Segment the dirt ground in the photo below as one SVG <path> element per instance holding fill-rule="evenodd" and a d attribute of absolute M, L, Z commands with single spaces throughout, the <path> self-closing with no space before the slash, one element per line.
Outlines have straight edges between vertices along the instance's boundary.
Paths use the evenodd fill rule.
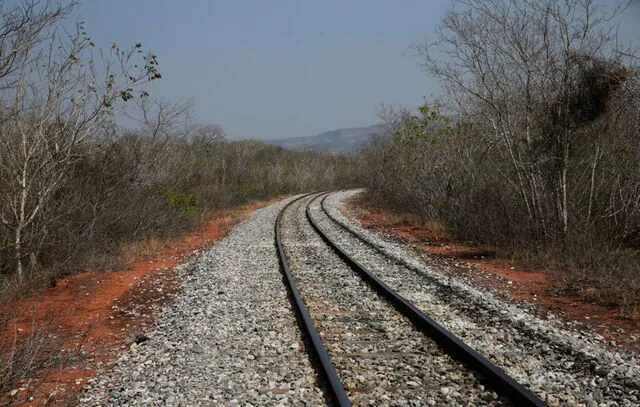
<path fill-rule="evenodd" d="M 525 269 L 508 260 L 497 257 L 495 248 L 466 243 L 454 240 L 437 224 L 420 222 L 409 217 L 389 213 L 372 207 L 356 197 L 342 209 L 345 214 L 359 220 L 363 227 L 379 231 L 392 236 L 404 242 L 421 252 L 429 254 L 434 263 L 441 266 L 437 270 L 465 279 L 473 284 L 487 288 L 500 297 L 536 304 L 541 316 L 551 312 L 568 320 L 576 322 L 578 326 L 594 330 L 620 347 L 640 352 L 640 320 L 625 317 L 616 308 L 599 305 L 581 297 L 564 294 L 560 288 L 562 274 L 551 270 L 535 270 Z"/>
<path fill-rule="evenodd" d="M 35 372 L 13 384 L 0 395 L 0 405 L 21 406 L 49 405 L 54 406 L 72 405 L 87 379 L 95 374 L 97 369 L 114 362 L 120 352 L 130 347 L 137 340 L 144 339 L 143 334 L 154 324 L 154 314 L 179 294 L 180 283 L 172 270 L 176 265 L 184 262 L 198 250 L 207 247 L 226 236 L 233 226 L 245 219 L 255 210 L 276 200 L 257 202 L 217 213 L 199 229 L 154 245 L 154 252 L 136 260 L 124 270 L 109 272 L 89 271 L 56 281 L 54 286 L 11 304 L 1 310 L 3 321 L 0 343 L 0 350 L 21 349 L 20 356 L 28 360 L 22 364 Z"/>

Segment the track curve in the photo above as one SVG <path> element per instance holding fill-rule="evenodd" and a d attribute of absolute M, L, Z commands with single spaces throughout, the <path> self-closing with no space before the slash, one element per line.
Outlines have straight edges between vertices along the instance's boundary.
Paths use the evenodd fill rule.
<path fill-rule="evenodd" d="M 413 322 L 416 327 L 428 336 L 432 338 L 453 357 L 482 374 L 487 383 L 509 399 L 517 406 L 535 406 L 540 407 L 546 405 L 540 398 L 513 379 L 503 370 L 494 364 L 478 352 L 467 345 L 455 335 L 436 322 L 409 301 L 396 292 L 343 250 L 336 242 L 323 232 L 311 215 L 310 210 L 312 199 L 306 207 L 306 215 L 309 222 L 322 239 L 355 271 L 371 286 L 380 294 L 386 298 L 395 308 Z M 321 202 L 321 208 L 326 212 L 324 202 L 329 193 L 324 193 Z"/>
<path fill-rule="evenodd" d="M 318 359 L 319 363 L 318 367 L 328 384 L 330 394 L 333 401 L 339 406 L 344 407 L 351 406 L 351 403 L 345 392 L 344 387 L 338 376 L 305 305 L 292 275 L 290 267 L 285 256 L 280 227 L 283 214 L 291 205 L 304 198 L 313 194 L 306 194 L 295 199 L 285 205 L 278 215 L 275 224 L 275 242 L 281 267 L 285 277 L 285 281 L 294 301 L 296 311 L 309 338 L 314 352 Z"/>

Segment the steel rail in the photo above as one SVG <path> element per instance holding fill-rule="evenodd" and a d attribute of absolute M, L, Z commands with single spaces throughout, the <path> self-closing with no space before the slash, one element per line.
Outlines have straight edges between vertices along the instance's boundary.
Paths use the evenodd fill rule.
<path fill-rule="evenodd" d="M 542 407 L 546 405 L 540 398 L 520 384 L 499 367 L 494 364 L 478 352 L 466 344 L 462 340 L 432 319 L 414 305 L 391 288 L 361 264 L 345 252 L 335 241 L 324 233 L 311 215 L 310 206 L 320 195 L 310 201 L 306 208 L 306 216 L 309 222 L 317 233 L 334 252 L 382 296 L 386 298 L 394 307 L 411 321 L 415 327 L 436 341 L 441 348 L 454 358 L 480 374 L 480 379 L 502 395 L 506 397 L 516 406 L 529 406 Z M 327 192 L 321 200 L 321 208 L 333 222 L 344 228 L 328 214 L 324 205 L 324 201 L 329 194 Z M 372 246 L 366 241 L 367 245 Z"/>
<path fill-rule="evenodd" d="M 350 407 L 351 403 L 347 396 L 342 383 L 338 376 L 336 371 L 317 331 L 293 278 L 291 269 L 287 262 L 283 246 L 280 227 L 281 220 L 285 211 L 294 203 L 313 194 L 306 194 L 293 200 L 283 207 L 276 218 L 275 227 L 275 240 L 280 266 L 285 278 L 286 285 L 293 299 L 297 314 L 310 340 L 313 350 L 317 357 L 319 362 L 319 369 L 325 378 L 328 384 L 331 397 L 336 405 L 343 407 Z"/>

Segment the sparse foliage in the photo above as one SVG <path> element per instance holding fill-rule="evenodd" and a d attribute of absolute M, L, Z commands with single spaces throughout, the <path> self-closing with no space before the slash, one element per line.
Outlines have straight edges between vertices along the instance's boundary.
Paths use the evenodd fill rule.
<path fill-rule="evenodd" d="M 109 53 L 98 58 L 94 57 L 94 45 L 80 22 L 74 34 L 59 34 L 56 30 L 57 24 L 73 7 L 74 3 L 61 7 L 51 3 L 19 2 L 17 6 L 1 15 L 8 32 L 0 33 L 0 46 L 9 60 L 3 63 L 4 71 L 0 75 L 5 81 L 0 119 L 0 177 L 4 180 L 0 194 L 0 224 L 13 235 L 10 245 L 17 279 L 23 280 L 25 260 L 29 265 L 29 270 L 35 270 L 44 231 L 40 220 L 46 218 L 45 211 L 49 200 L 59 190 L 70 175 L 70 170 L 82 156 L 81 146 L 110 118 L 116 100 L 133 99 L 134 89 L 144 82 L 159 78 L 156 55 L 150 53 L 140 59 L 140 67 L 136 68 L 135 61 L 142 52 L 139 43 L 125 51 L 114 44 Z"/>
<path fill-rule="evenodd" d="M 427 72 L 439 79 L 447 93 L 453 122 L 432 114 L 434 109 L 422 107 L 417 115 L 406 113 L 395 119 L 395 136 L 377 142 L 366 151 L 371 197 L 381 203 L 443 221 L 459 236 L 501 245 L 529 259 L 568 271 L 566 279 L 581 288 L 597 285 L 603 297 L 629 308 L 640 303 L 636 293 L 640 283 L 640 272 L 637 268 L 640 230 L 638 160 L 639 115 L 637 61 L 633 49 L 619 49 L 616 34 L 617 21 L 630 2 L 620 2 L 608 6 L 592 0 L 541 1 L 509 0 L 459 0 L 445 16 L 430 42 L 415 47 Z"/>

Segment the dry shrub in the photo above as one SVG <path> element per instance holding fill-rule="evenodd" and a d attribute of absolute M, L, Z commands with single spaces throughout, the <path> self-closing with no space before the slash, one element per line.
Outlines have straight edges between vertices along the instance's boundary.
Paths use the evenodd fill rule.
<path fill-rule="evenodd" d="M 446 119 L 437 115 L 400 118 L 412 125 L 396 126 L 396 132 L 383 141 L 378 141 L 363 152 L 366 173 L 367 199 L 370 203 L 388 210 L 395 219 L 422 224 L 429 222 L 443 225 L 459 239 L 495 245 L 502 254 L 528 266 L 544 267 L 560 271 L 564 277 L 561 282 L 566 290 L 602 304 L 618 307 L 624 315 L 637 316 L 640 303 L 640 253 L 635 240 L 640 228 L 640 182 L 639 169 L 640 148 L 634 138 L 640 128 L 638 117 L 639 105 L 631 102 L 625 93 L 619 92 L 610 102 L 611 115 L 582 128 L 573 149 L 568 175 L 568 201 L 571 216 L 567 235 L 549 225 L 559 225 L 555 204 L 544 207 L 548 212 L 543 222 L 532 218 L 511 179 L 509 161 L 499 149 L 484 147 L 480 125 L 460 122 L 450 126 L 433 126 L 433 119 L 441 123 Z M 598 159 L 594 168 L 594 155 Z"/>
<path fill-rule="evenodd" d="M 0 395 L 12 397 L 11 392 L 17 389 L 20 380 L 31 375 L 35 372 L 61 365 L 65 363 L 70 355 L 64 355 L 60 352 L 62 345 L 55 334 L 55 326 L 35 324 L 35 317 L 29 324 L 21 325 L 16 324 L 19 316 L 12 314 L 11 310 L 4 307 L 0 313 L 0 328 L 3 333 L 0 337 Z"/>
<path fill-rule="evenodd" d="M 455 235 L 498 246 L 519 256 L 565 272 L 566 287 L 607 304 L 614 304 L 627 313 L 640 303 L 640 258 L 638 247 L 640 232 L 640 145 L 636 136 L 640 133 L 640 83 L 636 48 L 622 49 L 615 34 L 616 25 L 630 3 L 620 2 L 605 10 L 596 2 L 569 2 L 506 0 L 455 0 L 429 41 L 415 47 L 426 71 L 441 81 L 452 115 L 446 118 L 429 106 L 419 107 L 418 113 L 402 112 L 398 115 L 384 115 L 391 134 L 365 151 L 366 181 L 373 201 L 430 219 L 442 220 Z"/>
<path fill-rule="evenodd" d="M 216 140 L 206 142 L 173 134 L 159 141 L 141 132 L 124 134 L 110 142 L 104 140 L 85 144 L 78 152 L 77 163 L 57 192 L 49 199 L 29 228 L 23 232 L 24 274 L 21 282 L 14 276 L 15 265 L 11 243 L 12 235 L 8 229 L 0 229 L 0 283 L 4 295 L 2 301 L 24 294 L 24 289 L 48 286 L 58 277 L 89 269 L 99 270 L 120 268 L 137 258 L 156 251 L 167 239 L 194 228 L 209 216 L 227 208 L 287 194 L 352 186 L 356 184 L 354 157 L 311 151 L 291 151 L 257 142 Z M 0 194 L 4 193 L 0 182 Z"/>

